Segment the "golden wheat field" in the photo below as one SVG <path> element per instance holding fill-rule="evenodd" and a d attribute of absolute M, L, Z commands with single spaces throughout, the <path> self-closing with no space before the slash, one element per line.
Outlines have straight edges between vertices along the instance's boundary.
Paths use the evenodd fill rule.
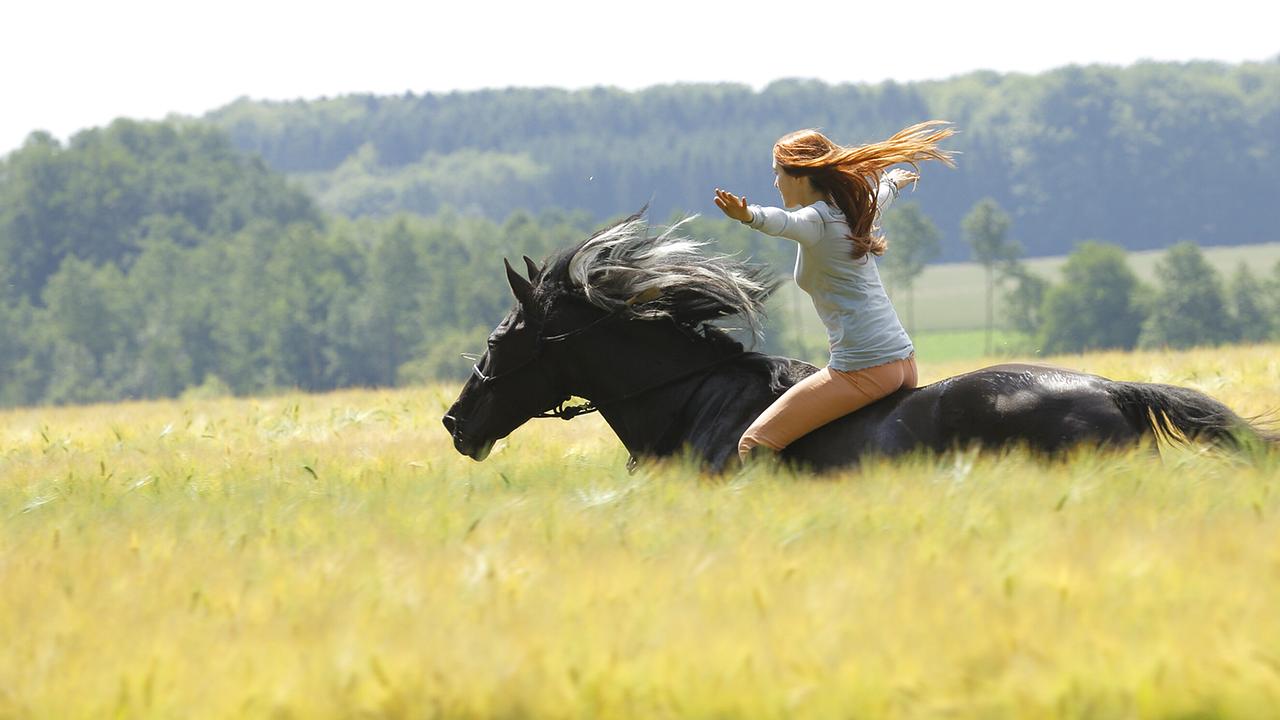
<path fill-rule="evenodd" d="M 711 480 L 674 461 L 626 473 L 626 454 L 597 417 L 530 423 L 478 464 L 455 454 L 438 420 L 457 388 L 433 388 L 7 411 L 0 418 L 0 717 L 810 718 L 1255 717 L 1280 716 L 1280 457 L 1239 458 L 1202 450 L 1077 455 L 1063 462 L 1041 463 L 1020 454 L 922 456 L 816 479 L 757 468 Z M 1054 362 L 1119 378 L 1172 382 L 1204 389 L 1247 415 L 1280 408 L 1280 345 L 1180 353 L 1106 354 L 1058 358 Z M 923 364 L 926 381 L 971 368 Z"/>

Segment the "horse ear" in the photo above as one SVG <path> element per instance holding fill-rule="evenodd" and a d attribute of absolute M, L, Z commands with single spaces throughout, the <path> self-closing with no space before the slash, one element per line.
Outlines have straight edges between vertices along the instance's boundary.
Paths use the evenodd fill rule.
<path fill-rule="evenodd" d="M 532 259 L 524 254 L 523 259 L 526 265 L 528 279 L 532 282 L 536 281 L 538 275 L 540 270 Z"/>
<path fill-rule="evenodd" d="M 509 262 L 504 257 L 504 264 L 509 283 L 516 298 L 521 305 L 527 309 L 533 309 L 536 305 L 534 301 L 534 293 L 532 284 L 512 268 Z"/>

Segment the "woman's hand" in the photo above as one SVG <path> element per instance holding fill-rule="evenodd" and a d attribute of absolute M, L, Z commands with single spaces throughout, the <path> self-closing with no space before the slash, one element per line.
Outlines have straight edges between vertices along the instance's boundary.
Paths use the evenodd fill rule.
<path fill-rule="evenodd" d="M 896 188 L 900 189 L 919 180 L 919 174 L 902 168 L 895 168 L 888 171 L 883 175 L 885 180 L 893 183 Z"/>
<path fill-rule="evenodd" d="M 716 188 L 714 201 L 716 206 L 722 210 L 726 216 L 740 222 L 749 223 L 752 219 L 752 214 L 747 207 L 746 196 L 740 198 L 732 193 Z"/>

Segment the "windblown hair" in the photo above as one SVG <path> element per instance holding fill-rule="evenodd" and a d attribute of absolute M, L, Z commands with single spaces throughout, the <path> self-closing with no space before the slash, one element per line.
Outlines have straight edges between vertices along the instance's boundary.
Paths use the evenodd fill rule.
<path fill-rule="evenodd" d="M 743 262 L 726 255 L 708 254 L 700 250 L 709 242 L 690 239 L 676 233 L 691 216 L 653 235 L 642 211 L 603 229 L 576 246 L 559 253 L 548 261 L 540 285 L 557 284 L 579 293 L 596 307 L 637 319 L 670 318 L 684 324 L 695 325 L 735 314 L 743 319 L 755 337 L 761 335 L 765 301 L 779 285 L 775 275 L 768 267 Z"/>
<path fill-rule="evenodd" d="M 849 237 L 854 246 L 853 256 L 856 260 L 868 254 L 883 255 L 887 244 L 875 223 L 877 212 L 877 189 L 884 171 L 896 164 L 910 164 L 918 174 L 918 162 L 934 159 L 954 168 L 951 152 L 938 149 L 937 144 L 953 135 L 955 131 L 941 121 L 929 121 L 907 127 L 883 142 L 848 148 L 834 143 L 817 130 L 809 129 L 793 132 L 779 139 L 774 146 L 774 158 L 779 168 L 792 176 L 809 177 L 817 190 L 830 196 L 845 215 L 851 231 Z"/>

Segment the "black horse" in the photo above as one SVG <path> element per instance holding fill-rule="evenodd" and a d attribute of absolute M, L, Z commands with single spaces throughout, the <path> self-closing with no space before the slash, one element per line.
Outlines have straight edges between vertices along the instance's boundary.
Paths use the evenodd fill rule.
<path fill-rule="evenodd" d="M 517 305 L 488 338 L 488 348 L 443 421 L 460 453 L 482 461 L 495 443 L 535 416 L 568 418 L 597 409 L 635 458 L 673 455 L 688 448 L 712 472 L 735 464 L 737 441 L 748 425 L 788 387 L 816 369 L 808 363 L 751 352 L 710 321 L 738 315 L 757 333 L 763 303 L 777 283 L 763 268 L 700 252 L 701 244 L 667 232 L 654 238 L 637 214 L 550 258 L 542 269 L 526 256 L 527 278 L 505 265 Z M 938 453 L 959 446 L 1004 447 L 1018 444 L 1040 453 L 1055 454 L 1080 445 L 1126 447 L 1163 436 L 1235 446 L 1256 439 L 1275 445 L 1280 438 L 1260 431 L 1219 402 L 1195 390 L 1167 385 L 1115 381 L 1056 367 L 1006 363 L 911 390 L 902 390 L 806 435 L 784 450 L 783 459 L 818 470 L 851 465 L 867 454 L 890 456 L 924 448 Z M 587 405 L 565 405 L 571 396 L 589 400 Z"/>

